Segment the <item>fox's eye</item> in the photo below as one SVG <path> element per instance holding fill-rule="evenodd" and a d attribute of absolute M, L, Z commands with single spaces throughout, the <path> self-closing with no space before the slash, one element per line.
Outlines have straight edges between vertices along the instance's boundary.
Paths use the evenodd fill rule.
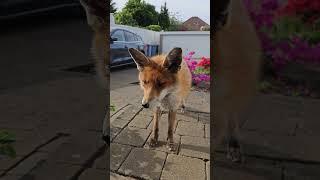
<path fill-rule="evenodd" d="M 148 84 L 148 81 L 144 80 L 143 79 L 143 84 Z"/>
<path fill-rule="evenodd" d="M 162 81 L 158 81 L 157 83 L 160 88 L 162 86 L 166 83 Z"/>

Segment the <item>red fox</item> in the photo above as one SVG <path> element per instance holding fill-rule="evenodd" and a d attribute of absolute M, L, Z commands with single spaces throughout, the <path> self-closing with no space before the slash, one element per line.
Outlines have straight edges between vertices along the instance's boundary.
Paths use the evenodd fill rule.
<path fill-rule="evenodd" d="M 109 50 L 108 46 L 109 44 L 109 37 L 108 39 L 109 31 L 109 25 L 107 21 L 108 17 L 106 1 L 96 0 L 80 0 L 80 2 L 86 12 L 87 22 L 93 31 L 92 45 L 92 49 L 91 49 L 94 60 L 94 65 L 98 81 L 104 90 L 108 98 L 109 98 L 109 68 L 109 56 L 108 58 Z M 103 139 L 109 144 L 109 138 L 108 134 L 109 128 L 109 114 L 107 110 L 106 118 L 103 123 Z M 109 99 L 106 99 L 108 103 Z"/>
<path fill-rule="evenodd" d="M 253 97 L 254 97 L 259 76 L 260 62 L 261 56 L 260 58 L 261 49 L 257 34 L 251 21 L 241 0 L 220 1 L 222 2 L 229 2 L 227 6 L 223 5 L 226 11 L 222 12 L 221 17 L 223 22 L 220 29 L 216 31 L 213 37 L 213 52 L 215 60 L 215 67 L 214 74 L 215 78 L 213 88 L 214 86 L 213 99 L 214 104 L 213 135 L 213 148 L 216 149 L 225 139 L 228 145 L 227 154 L 230 159 L 238 162 L 242 160 L 242 149 L 239 140 L 240 138 L 239 129 L 243 122 L 243 118 L 241 117 Z"/>
<path fill-rule="evenodd" d="M 186 62 L 182 60 L 182 48 L 174 48 L 166 55 L 159 55 L 148 58 L 143 53 L 136 49 L 130 47 L 129 52 L 136 64 L 139 71 L 139 77 L 140 85 L 144 93 L 144 95 L 141 103 L 144 108 L 152 108 L 154 112 L 153 137 L 151 138 L 150 145 L 152 147 L 156 146 L 158 142 L 159 122 L 161 111 L 169 111 L 168 118 L 168 123 L 167 146 L 171 151 L 174 150 L 173 130 L 175 123 L 177 110 L 181 107 L 183 112 L 185 107 L 185 101 L 191 89 L 191 74 Z"/>

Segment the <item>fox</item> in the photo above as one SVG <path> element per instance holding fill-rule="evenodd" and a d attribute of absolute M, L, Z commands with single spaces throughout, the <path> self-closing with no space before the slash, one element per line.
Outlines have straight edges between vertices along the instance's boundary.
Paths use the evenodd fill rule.
<path fill-rule="evenodd" d="M 220 11 L 216 17 L 220 18 L 220 22 L 216 23 L 216 30 L 213 35 L 213 53 L 215 60 L 214 71 L 215 79 L 213 82 L 214 89 L 213 94 L 214 110 L 213 115 L 213 130 L 212 134 L 213 140 L 213 152 L 217 151 L 217 147 L 223 145 L 227 144 L 227 158 L 234 162 L 244 162 L 243 152 L 243 144 L 240 142 L 241 138 L 240 128 L 245 121 L 244 114 L 250 110 L 250 105 L 257 92 L 257 86 L 260 75 L 261 53 L 261 45 L 257 33 L 244 5 L 241 0 L 229 0 L 227 1 L 220 1 Z"/>
<path fill-rule="evenodd" d="M 93 33 L 91 45 L 91 52 L 92 56 L 97 79 L 97 83 L 98 82 L 105 93 L 107 98 L 107 102 L 109 102 L 109 88 L 110 76 L 109 59 L 108 55 L 110 50 L 108 49 L 109 43 L 109 38 L 107 38 L 109 34 L 109 24 L 107 20 L 109 15 L 107 12 L 107 7 L 105 1 L 97 0 L 80 0 L 80 3 L 85 10 L 87 22 Z M 108 144 L 110 139 L 109 134 L 109 123 L 108 119 L 109 115 L 109 111 L 108 110 L 106 116 L 103 122 L 102 134 L 102 139 Z"/>
<path fill-rule="evenodd" d="M 185 110 L 186 100 L 190 92 L 192 83 L 192 78 L 191 73 L 185 61 L 182 60 L 182 49 L 178 47 L 174 47 L 166 56 L 165 54 L 153 56 L 149 58 L 145 54 L 134 48 L 129 48 L 128 51 L 135 63 L 139 72 L 138 78 L 140 83 L 140 86 L 143 91 L 143 97 L 141 102 L 142 108 L 151 108 L 153 111 L 153 116 L 154 118 L 152 130 L 153 134 L 149 143 L 150 147 L 154 147 L 158 144 L 159 130 L 159 120 L 163 111 L 168 111 L 168 120 L 167 143 L 167 148 L 171 151 L 175 151 L 173 135 L 176 119 L 177 110 L 180 108 L 183 113 Z"/>

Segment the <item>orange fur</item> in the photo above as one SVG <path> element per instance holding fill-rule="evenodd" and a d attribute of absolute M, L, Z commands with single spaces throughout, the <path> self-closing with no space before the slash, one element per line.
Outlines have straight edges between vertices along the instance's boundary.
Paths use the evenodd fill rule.
<path fill-rule="evenodd" d="M 173 139 L 173 131 L 176 118 L 176 111 L 181 105 L 184 111 L 185 101 L 191 89 L 191 73 L 186 63 L 182 59 L 182 52 L 181 48 L 175 48 L 167 55 L 160 55 L 148 58 L 136 49 L 129 49 L 130 53 L 137 65 L 139 71 L 139 77 L 140 85 L 144 92 L 144 96 L 142 102 L 143 107 L 148 108 L 150 102 L 155 102 L 154 113 L 153 136 L 151 139 L 150 144 L 152 146 L 156 145 L 158 140 L 158 125 L 161 114 L 161 110 L 169 110 L 168 119 L 168 145 L 170 150 L 173 150 L 174 146 Z"/>
<path fill-rule="evenodd" d="M 160 95 L 162 90 L 171 86 L 177 86 L 177 94 L 180 102 L 187 97 L 190 91 L 191 85 L 191 74 L 184 60 L 181 64 L 181 68 L 176 75 L 165 71 L 164 67 L 162 66 L 165 60 L 166 56 L 164 55 L 158 55 L 150 58 L 150 60 L 156 64 L 149 67 L 145 67 L 145 69 L 141 72 L 139 74 L 140 85 L 144 91 L 144 98 L 151 100 Z M 160 87 L 159 85 L 160 82 Z"/>

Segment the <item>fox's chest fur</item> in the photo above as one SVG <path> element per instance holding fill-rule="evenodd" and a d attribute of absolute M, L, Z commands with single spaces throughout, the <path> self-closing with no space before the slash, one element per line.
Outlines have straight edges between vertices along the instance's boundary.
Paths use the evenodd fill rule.
<path fill-rule="evenodd" d="M 177 110 L 184 102 L 183 102 L 187 97 L 190 91 L 192 82 L 191 75 L 189 68 L 188 68 L 186 63 L 183 61 L 181 64 L 181 68 L 178 72 L 176 76 L 176 80 L 175 83 L 169 86 L 164 88 L 160 93 L 159 97 L 155 99 L 155 103 L 153 103 L 154 108 L 158 107 L 163 111 L 173 110 Z M 157 63 L 162 64 L 163 62 L 159 60 L 154 60 L 157 59 L 161 59 L 161 56 L 156 56 L 152 58 L 151 59 L 156 61 Z"/>

